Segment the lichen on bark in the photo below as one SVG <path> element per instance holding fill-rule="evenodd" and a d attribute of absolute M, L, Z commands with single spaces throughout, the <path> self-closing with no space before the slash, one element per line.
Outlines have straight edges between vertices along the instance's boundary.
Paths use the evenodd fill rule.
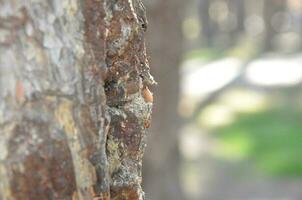
<path fill-rule="evenodd" d="M 86 199 L 145 199 L 141 186 L 142 157 L 146 143 L 146 130 L 150 123 L 152 104 L 151 98 L 145 96 L 149 86 L 155 83 L 149 72 L 149 67 L 145 48 L 144 37 L 147 26 L 145 10 L 140 0 L 55 0 L 51 1 L 37 0 L 2 0 L 0 4 L 0 150 L 0 200 L 19 199 Z"/>

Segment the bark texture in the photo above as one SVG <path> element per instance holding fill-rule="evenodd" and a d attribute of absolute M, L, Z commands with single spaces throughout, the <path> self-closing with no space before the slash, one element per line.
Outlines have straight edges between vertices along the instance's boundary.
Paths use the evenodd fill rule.
<path fill-rule="evenodd" d="M 145 51 L 144 36 L 147 26 L 144 8 L 140 0 L 0 0 L 0 200 L 37 200 L 52 199 L 59 200 L 70 199 L 74 200 L 91 199 L 105 200 L 110 199 L 144 199 L 144 194 L 141 188 L 141 178 L 142 158 L 145 146 L 146 130 L 150 123 L 152 95 L 147 86 L 155 83 L 149 72 L 149 67 Z"/>

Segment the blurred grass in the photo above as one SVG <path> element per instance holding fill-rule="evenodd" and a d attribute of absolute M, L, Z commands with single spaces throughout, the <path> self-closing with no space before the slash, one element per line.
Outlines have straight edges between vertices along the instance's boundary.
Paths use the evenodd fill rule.
<path fill-rule="evenodd" d="M 206 62 L 218 59 L 224 57 L 224 53 L 225 52 L 214 49 L 206 48 L 202 48 L 204 49 L 198 49 L 187 52 L 184 56 L 183 60 L 200 59 Z"/>
<path fill-rule="evenodd" d="M 189 51 L 184 55 L 183 60 L 198 59 L 200 59 L 206 62 L 208 62 L 222 58 L 226 56 L 231 57 L 235 57 L 239 58 L 243 60 L 247 60 L 259 53 L 259 42 L 256 41 L 249 38 L 243 38 L 238 40 L 237 44 L 229 49 L 225 50 L 214 48 L 205 48 L 197 49 Z"/>
<path fill-rule="evenodd" d="M 216 136 L 221 145 L 222 155 L 227 158 L 231 159 L 240 157 L 244 159 L 248 159 L 254 162 L 257 167 L 270 175 L 279 176 L 302 176 L 302 113 L 296 109 L 291 109 L 286 107 L 282 107 L 251 114 L 241 114 L 234 123 L 218 129 L 218 134 Z"/>

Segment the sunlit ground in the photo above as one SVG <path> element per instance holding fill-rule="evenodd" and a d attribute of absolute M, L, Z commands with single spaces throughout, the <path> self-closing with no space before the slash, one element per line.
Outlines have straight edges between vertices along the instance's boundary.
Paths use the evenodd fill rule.
<path fill-rule="evenodd" d="M 182 131 L 180 142 L 180 149 L 184 159 L 182 178 L 184 189 L 192 199 L 242 200 L 251 199 L 276 200 L 302 200 L 302 111 L 301 106 L 302 54 L 287 56 L 265 56 L 249 63 L 239 81 L 224 90 L 200 112 L 194 123 L 188 124 Z M 183 98 L 179 109 L 182 116 L 187 117 L 197 106 L 204 99 L 221 89 L 231 82 L 240 72 L 242 63 L 239 58 L 227 57 L 212 62 L 197 58 L 191 59 L 183 63 L 182 93 Z"/>
<path fill-rule="evenodd" d="M 246 72 L 247 79 L 255 84 L 267 86 L 283 86 L 296 85 L 301 83 L 302 77 L 302 55 L 295 56 L 284 58 L 266 58 L 257 60 L 251 63 Z"/>

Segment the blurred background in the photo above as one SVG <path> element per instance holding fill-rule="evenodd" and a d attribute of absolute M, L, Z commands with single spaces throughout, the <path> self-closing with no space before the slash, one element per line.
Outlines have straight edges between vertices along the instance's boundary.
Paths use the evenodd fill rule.
<path fill-rule="evenodd" d="M 159 85 L 154 88 L 155 98 L 154 114 L 144 164 L 144 183 L 147 199 L 156 200 L 281 200 L 302 200 L 302 60 L 302 0 L 154 0 L 145 0 L 148 13 L 149 26 L 147 39 L 148 43 L 151 67 Z"/>

